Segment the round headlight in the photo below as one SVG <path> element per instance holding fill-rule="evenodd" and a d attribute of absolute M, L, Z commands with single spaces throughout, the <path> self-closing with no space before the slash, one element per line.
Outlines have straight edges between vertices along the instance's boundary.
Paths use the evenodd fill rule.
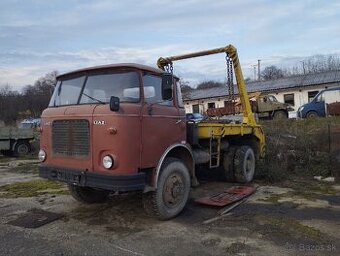
<path fill-rule="evenodd" d="M 113 165 L 113 161 L 112 157 L 107 155 L 108 156 L 104 156 L 102 162 L 104 167 L 107 169 L 111 168 Z"/>
<path fill-rule="evenodd" d="M 45 161 L 46 157 L 46 152 L 43 150 L 41 148 L 38 154 L 38 158 L 40 162 L 41 162 Z"/>

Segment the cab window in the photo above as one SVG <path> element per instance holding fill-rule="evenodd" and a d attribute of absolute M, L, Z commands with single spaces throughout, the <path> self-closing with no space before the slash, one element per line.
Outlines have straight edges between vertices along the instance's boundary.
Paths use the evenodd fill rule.
<path fill-rule="evenodd" d="M 144 73 L 143 78 L 144 98 L 145 102 L 153 104 L 158 103 L 156 104 L 167 105 L 173 105 L 173 104 L 172 100 L 164 100 L 162 97 L 162 90 L 161 92 L 162 86 L 162 78 L 159 76 L 149 74 L 145 74 Z"/>

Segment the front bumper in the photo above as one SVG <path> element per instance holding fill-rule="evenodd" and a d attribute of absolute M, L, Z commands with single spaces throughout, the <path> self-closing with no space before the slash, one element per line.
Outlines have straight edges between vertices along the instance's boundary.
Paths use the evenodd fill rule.
<path fill-rule="evenodd" d="M 146 185 L 146 178 L 145 173 L 139 173 L 132 175 L 111 175 L 101 174 L 93 172 L 70 169 L 49 166 L 45 166 L 39 165 L 39 176 L 46 179 L 58 181 L 65 182 L 69 184 L 74 184 L 79 186 L 86 187 L 96 188 L 114 191 L 126 191 L 143 190 Z"/>

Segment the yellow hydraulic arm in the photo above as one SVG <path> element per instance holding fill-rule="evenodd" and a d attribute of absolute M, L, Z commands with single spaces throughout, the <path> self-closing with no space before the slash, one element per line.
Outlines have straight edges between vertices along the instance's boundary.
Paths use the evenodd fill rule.
<path fill-rule="evenodd" d="M 212 49 L 210 50 L 202 51 L 186 54 L 174 56 L 166 57 L 162 57 L 158 59 L 157 64 L 159 68 L 165 70 L 165 66 L 169 65 L 174 61 L 198 57 L 215 54 L 222 53 L 227 53 L 232 60 L 238 88 L 239 95 L 243 109 L 243 124 L 256 125 L 256 122 L 252 112 L 243 76 L 238 57 L 237 50 L 234 46 L 230 44 L 225 47 Z"/>

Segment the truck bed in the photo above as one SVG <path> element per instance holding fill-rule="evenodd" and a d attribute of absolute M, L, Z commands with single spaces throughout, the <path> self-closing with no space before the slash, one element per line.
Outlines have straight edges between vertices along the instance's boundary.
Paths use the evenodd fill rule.
<path fill-rule="evenodd" d="M 265 138 L 264 133 L 260 125 L 253 125 L 245 124 L 225 123 L 217 121 L 215 122 L 202 122 L 198 123 L 197 127 L 198 131 L 198 139 L 213 139 L 222 138 L 226 136 L 239 136 L 252 135 L 256 137 L 260 142 L 260 146 L 261 150 L 260 155 L 264 157 L 265 147 Z"/>
<path fill-rule="evenodd" d="M 33 129 L 23 129 L 15 127 L 0 127 L 0 140 L 4 140 L 15 139 L 15 140 L 20 139 L 30 139 L 34 138 L 34 133 Z"/>

